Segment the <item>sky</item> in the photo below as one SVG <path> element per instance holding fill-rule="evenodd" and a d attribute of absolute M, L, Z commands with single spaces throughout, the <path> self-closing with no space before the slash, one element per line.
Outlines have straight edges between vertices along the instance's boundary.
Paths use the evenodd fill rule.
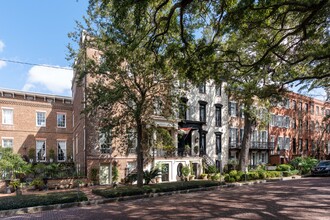
<path fill-rule="evenodd" d="M 74 31 L 76 26 L 76 21 L 81 21 L 86 12 L 88 5 L 88 0 L 0 0 L 1 5 L 0 10 L 0 88 L 67 96 L 71 96 L 71 89 L 72 71 L 70 67 L 72 62 L 66 59 L 68 53 L 67 44 L 72 41 L 67 37 L 68 33 Z M 325 100 L 325 92 L 322 90 L 316 90 L 304 95 L 309 95 L 321 100 Z M 60 68 L 52 68 L 36 65 L 30 65 L 8 62 L 15 61 L 27 63 L 58 67 Z M 298 92 L 297 88 L 293 88 L 293 91 Z"/>
<path fill-rule="evenodd" d="M 71 82 L 72 78 L 71 61 L 66 60 L 68 52 L 67 45 L 71 40 L 67 37 L 68 33 L 74 31 L 76 26 L 75 21 L 81 21 L 86 12 L 88 5 L 88 0 L 1 0 L 0 13 L 0 88 L 18 90 L 66 96 L 71 96 Z M 52 68 L 35 65 L 28 65 L 9 62 L 10 61 L 16 61 L 25 63 L 38 64 L 49 66 L 59 67 L 61 68 Z"/>

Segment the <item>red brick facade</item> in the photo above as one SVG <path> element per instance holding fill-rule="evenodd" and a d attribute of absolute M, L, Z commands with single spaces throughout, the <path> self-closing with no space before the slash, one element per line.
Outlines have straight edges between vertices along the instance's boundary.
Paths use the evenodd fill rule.
<path fill-rule="evenodd" d="M 19 153 L 27 157 L 31 148 L 37 149 L 36 142 L 40 140 L 45 142 L 45 152 L 42 151 L 43 162 L 49 161 L 49 150 L 53 149 L 55 153 L 55 161 L 59 160 L 64 162 L 70 160 L 72 156 L 72 105 L 70 97 L 64 97 L 10 90 L 0 90 L 0 141 L 0 145 L 12 145 L 13 152 Z M 38 127 L 37 116 L 37 112 L 39 112 L 45 117 L 38 122 L 43 124 Z M 62 124 L 58 125 L 57 120 L 60 114 L 63 118 Z M 62 145 L 62 150 L 57 149 L 59 141 Z M 37 153 L 32 159 L 36 161 Z M 59 152 L 61 155 L 58 157 Z"/>

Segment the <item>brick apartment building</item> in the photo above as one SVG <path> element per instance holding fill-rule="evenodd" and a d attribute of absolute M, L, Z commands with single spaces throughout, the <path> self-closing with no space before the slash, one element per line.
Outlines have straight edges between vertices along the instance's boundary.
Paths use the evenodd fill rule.
<path fill-rule="evenodd" d="M 49 153 L 52 148 L 55 154 L 54 160 L 60 162 L 64 162 L 72 159 L 72 97 L 58 96 L 27 92 L 4 89 L 0 89 L 0 107 L 1 111 L 0 118 L 0 133 L 1 145 L 4 147 L 12 148 L 15 153 L 19 153 L 27 159 L 36 162 L 49 162 Z M 29 156 L 29 152 L 34 154 Z"/>
<path fill-rule="evenodd" d="M 325 159 L 328 157 L 330 150 L 330 103 L 325 102 L 295 93 L 288 93 L 282 104 L 274 107 L 271 111 L 271 119 L 269 127 L 270 142 L 275 143 L 275 149 L 271 152 L 270 159 L 270 163 L 274 164 L 287 163 L 293 158 L 299 156 L 311 156 L 320 159 Z"/>

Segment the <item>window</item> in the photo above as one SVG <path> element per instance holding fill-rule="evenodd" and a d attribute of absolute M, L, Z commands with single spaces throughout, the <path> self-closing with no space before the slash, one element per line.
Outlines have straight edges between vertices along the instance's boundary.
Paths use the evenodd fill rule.
<path fill-rule="evenodd" d="M 308 139 L 305 139 L 305 150 L 308 151 Z"/>
<path fill-rule="evenodd" d="M 305 110 L 304 108 L 306 114 L 307 112 L 308 114 L 308 103 L 305 103 L 305 108 L 304 106 Z"/>
<path fill-rule="evenodd" d="M 294 137 L 292 141 L 293 141 L 293 152 L 295 155 L 297 150 L 296 147 L 296 140 Z"/>
<path fill-rule="evenodd" d="M 46 125 L 46 112 L 36 112 L 36 125 L 41 127 L 45 127 Z"/>
<path fill-rule="evenodd" d="M 7 108 L 2 108 L 2 124 L 6 124 L 11 125 L 13 124 L 13 109 Z"/>
<path fill-rule="evenodd" d="M 237 143 L 238 135 L 237 128 L 230 128 L 229 141 L 229 145 L 232 147 L 236 147 Z"/>
<path fill-rule="evenodd" d="M 286 140 L 282 137 L 278 137 L 277 144 L 278 148 L 282 150 L 283 148 L 284 150 L 284 140 Z"/>
<path fill-rule="evenodd" d="M 64 128 L 66 127 L 66 114 L 64 113 L 57 113 L 57 127 Z"/>
<path fill-rule="evenodd" d="M 185 98 L 181 98 L 181 100 L 179 104 L 179 118 L 182 119 L 187 120 L 187 104 L 188 100 Z"/>
<path fill-rule="evenodd" d="M 13 146 L 13 138 L 2 138 L 2 147 L 5 148 L 11 148 L 12 150 Z"/>
<path fill-rule="evenodd" d="M 303 126 L 303 124 L 302 119 L 299 119 L 299 129 L 301 130 Z"/>
<path fill-rule="evenodd" d="M 302 139 L 299 139 L 298 142 L 298 147 L 301 152 L 302 150 Z"/>
<path fill-rule="evenodd" d="M 239 142 L 242 143 L 243 142 L 244 132 L 244 128 L 240 128 L 239 138 Z"/>
<path fill-rule="evenodd" d="M 285 142 L 285 147 L 283 147 L 287 150 L 291 149 L 290 148 L 290 138 L 288 137 L 286 137 Z"/>
<path fill-rule="evenodd" d="M 330 116 L 330 109 L 326 109 L 326 116 Z"/>
<path fill-rule="evenodd" d="M 287 98 L 285 98 L 284 101 L 284 107 L 287 109 L 291 108 L 290 107 L 290 100 Z"/>
<path fill-rule="evenodd" d="M 310 108 L 311 114 L 314 114 L 314 104 L 310 104 Z"/>
<path fill-rule="evenodd" d="M 295 110 L 296 110 L 297 106 L 296 105 L 296 101 L 294 99 L 292 102 L 292 109 Z"/>
<path fill-rule="evenodd" d="M 215 107 L 216 108 L 215 111 L 215 126 L 220 127 L 222 126 L 221 119 L 221 113 L 222 105 L 218 104 L 216 104 Z"/>
<path fill-rule="evenodd" d="M 296 129 L 296 119 L 294 117 L 292 120 L 292 125 L 291 125 L 293 129 Z"/>
<path fill-rule="evenodd" d="M 111 131 L 107 132 L 99 132 L 99 145 L 101 154 L 110 154 L 111 152 L 111 144 L 112 140 L 111 135 Z"/>
<path fill-rule="evenodd" d="M 198 87 L 199 91 L 199 93 L 206 93 L 206 83 L 205 82 L 201 83 Z"/>
<path fill-rule="evenodd" d="M 285 117 L 285 126 L 286 128 L 290 128 L 290 117 Z"/>
<path fill-rule="evenodd" d="M 155 97 L 154 100 L 153 105 L 154 103 L 154 114 L 157 115 L 161 115 L 162 113 L 163 105 L 162 101 L 160 97 Z"/>
<path fill-rule="evenodd" d="M 57 143 L 58 147 L 57 160 L 60 161 L 65 161 L 66 159 L 66 141 L 58 141 Z"/>
<path fill-rule="evenodd" d="M 270 122 L 270 126 L 276 126 L 276 115 L 272 114 L 271 117 Z"/>
<path fill-rule="evenodd" d="M 314 131 L 315 127 L 314 121 L 311 121 L 310 124 L 310 131 Z"/>
<path fill-rule="evenodd" d="M 200 135 L 200 155 L 206 155 L 206 133 L 202 131 Z"/>
<path fill-rule="evenodd" d="M 221 83 L 220 85 L 216 85 L 215 90 L 216 88 L 216 96 L 221 96 Z"/>
<path fill-rule="evenodd" d="M 310 130 L 309 129 L 309 124 L 307 120 L 305 124 L 306 131 Z"/>
<path fill-rule="evenodd" d="M 221 138 L 222 133 L 218 132 L 220 133 L 216 132 L 218 133 L 215 133 L 216 137 L 216 149 L 215 149 L 216 151 L 216 155 L 218 155 L 222 153 Z"/>
<path fill-rule="evenodd" d="M 202 122 L 206 122 L 206 105 L 207 103 L 203 101 L 199 101 L 199 109 L 200 121 Z"/>
<path fill-rule="evenodd" d="M 302 111 L 302 102 L 299 102 L 298 105 L 298 110 L 301 111 Z"/>
<path fill-rule="evenodd" d="M 228 106 L 229 111 L 229 115 L 235 117 L 237 117 L 237 103 L 233 102 L 229 102 L 229 108 Z"/>
<path fill-rule="evenodd" d="M 316 106 L 316 115 L 319 115 L 319 106 Z"/>
<path fill-rule="evenodd" d="M 137 141 L 137 133 L 133 130 L 129 130 L 127 133 L 128 149 L 129 153 L 136 153 Z"/>
<path fill-rule="evenodd" d="M 239 111 L 240 117 L 241 118 L 243 119 L 244 117 L 244 105 L 242 105 L 244 104 L 240 105 Z"/>
<path fill-rule="evenodd" d="M 46 141 L 44 140 L 37 140 L 36 143 L 36 154 L 37 162 L 44 161 L 46 161 Z"/>

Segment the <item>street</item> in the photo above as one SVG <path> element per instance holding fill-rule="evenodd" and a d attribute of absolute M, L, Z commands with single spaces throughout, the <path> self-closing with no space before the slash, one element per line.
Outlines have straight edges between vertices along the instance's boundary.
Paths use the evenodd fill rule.
<path fill-rule="evenodd" d="M 330 219 L 330 177 L 324 177 L 322 178 L 306 178 L 245 186 L 229 188 L 222 188 L 218 190 L 197 192 L 193 193 L 158 197 L 98 205 L 57 210 L 43 212 L 9 217 L 4 219 L 45 219 L 49 220 L 54 219 L 92 219 L 96 220 L 103 219 L 255 219 L 300 219 L 312 220 Z"/>

